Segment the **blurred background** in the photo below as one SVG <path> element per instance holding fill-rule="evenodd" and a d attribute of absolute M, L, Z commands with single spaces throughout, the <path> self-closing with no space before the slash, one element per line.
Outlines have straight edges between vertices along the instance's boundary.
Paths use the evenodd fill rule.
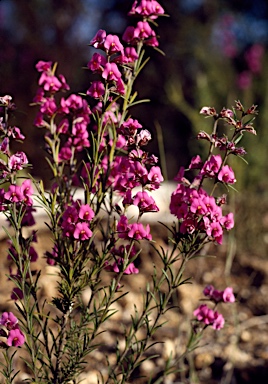
<path fill-rule="evenodd" d="M 141 75 L 136 87 L 140 97 L 150 98 L 152 103 L 137 107 L 132 113 L 155 136 L 149 151 L 159 154 L 157 127 L 162 131 L 168 179 L 173 179 L 181 165 L 187 166 L 190 157 L 205 150 L 194 138 L 198 130 L 209 129 L 211 121 L 200 116 L 199 111 L 202 106 L 229 107 L 238 99 L 248 108 L 252 103 L 258 104 L 259 113 L 255 125 L 258 136 L 246 135 L 243 144 L 248 153 L 246 158 L 250 165 L 236 158 L 231 165 L 236 169 L 238 183 L 235 204 L 241 226 L 236 229 L 236 237 L 241 240 L 242 251 L 264 255 L 267 249 L 268 221 L 267 171 L 268 125 L 268 68 L 267 64 L 268 26 L 268 6 L 266 0 L 166 0 L 161 2 L 170 17 L 158 18 L 160 41 L 160 48 L 165 52 L 165 56 L 149 47 L 146 53 L 152 58 Z M 12 94 L 17 106 L 13 123 L 20 126 L 27 139 L 24 148 L 34 168 L 33 174 L 37 177 L 46 177 L 46 164 L 41 162 L 42 132 L 32 126 L 36 111 L 30 104 L 36 92 L 38 75 L 34 65 L 40 60 L 50 60 L 59 62 L 59 73 L 65 75 L 73 93 L 88 90 L 90 82 L 89 72 L 84 69 L 92 54 L 89 42 L 99 28 L 105 29 L 109 33 L 121 35 L 132 20 L 126 16 L 134 1 L 127 0 L 0 0 L 0 94 Z"/>

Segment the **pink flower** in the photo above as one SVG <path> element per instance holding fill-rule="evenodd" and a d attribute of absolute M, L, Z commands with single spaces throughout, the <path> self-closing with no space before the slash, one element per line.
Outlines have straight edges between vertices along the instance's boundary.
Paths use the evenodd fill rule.
<path fill-rule="evenodd" d="M 105 269 L 109 271 L 112 271 L 118 273 L 122 270 L 122 267 L 124 263 L 124 258 L 119 257 L 112 265 L 106 265 Z M 123 273 L 127 275 L 132 274 L 137 274 L 139 273 L 139 269 L 135 267 L 134 263 L 132 261 L 126 268 Z"/>
<path fill-rule="evenodd" d="M 222 297 L 224 302 L 234 303 L 235 301 L 235 297 L 233 293 L 233 288 L 231 287 L 227 287 L 223 292 Z"/>
<path fill-rule="evenodd" d="M 233 215 L 234 216 L 232 212 L 231 212 L 225 216 L 223 216 L 220 220 L 221 225 L 227 230 L 229 230 L 233 228 L 234 226 L 234 219 Z"/>
<path fill-rule="evenodd" d="M 215 177 L 218 172 L 220 168 L 222 163 L 222 159 L 220 155 L 212 155 L 209 160 L 206 161 L 201 171 L 201 175 L 204 175 L 208 177 Z"/>
<path fill-rule="evenodd" d="M 222 329 L 224 327 L 225 321 L 223 315 L 219 313 L 216 310 L 214 313 L 214 319 L 212 325 L 213 329 L 218 330 Z"/>
<path fill-rule="evenodd" d="M 23 345 L 25 341 L 25 338 L 23 334 L 19 328 L 15 328 L 15 329 L 10 330 L 7 340 L 7 345 L 9 346 L 13 346 L 17 347 Z"/>
<path fill-rule="evenodd" d="M 113 35 L 109 34 L 106 38 L 104 43 L 104 47 L 109 55 L 110 55 L 117 52 L 123 52 L 123 46 L 120 41 L 117 35 Z"/>
<path fill-rule="evenodd" d="M 93 38 L 90 42 L 89 45 L 91 45 L 95 48 L 100 49 L 104 48 L 103 47 L 106 36 L 106 31 L 101 29 L 100 29 Z"/>
<path fill-rule="evenodd" d="M 122 38 L 122 40 L 130 44 L 134 44 L 139 34 L 139 31 L 137 30 L 132 26 L 128 26 L 124 32 Z"/>
<path fill-rule="evenodd" d="M 106 63 L 106 64 L 103 71 L 102 76 L 102 77 L 108 81 L 117 81 L 121 78 L 121 74 L 116 64 L 114 63 Z"/>
<path fill-rule="evenodd" d="M 52 65 L 52 61 L 44 61 L 40 60 L 36 65 L 37 66 L 35 66 L 38 72 L 43 72 L 43 71 L 47 72 L 47 71 L 51 70 Z"/>
<path fill-rule="evenodd" d="M 195 155 L 197 156 L 194 156 L 191 160 L 189 167 L 189 169 L 201 169 L 203 165 L 203 163 L 200 156 L 199 155 Z"/>
<path fill-rule="evenodd" d="M 9 330 L 13 329 L 18 322 L 18 320 L 14 315 L 12 312 L 4 312 L 1 317 L 0 320 L 0 324 L 4 326 Z"/>
<path fill-rule="evenodd" d="M 164 179 L 162 175 L 160 167 L 156 166 L 153 166 L 150 170 L 148 176 L 148 180 L 150 183 L 151 190 L 152 189 L 157 189 L 160 187 L 160 183 L 163 182 Z"/>
<path fill-rule="evenodd" d="M 57 110 L 57 106 L 55 102 L 54 98 L 47 98 L 46 100 L 45 98 L 40 108 L 40 112 L 49 116 L 52 117 Z"/>
<path fill-rule="evenodd" d="M 158 212 L 159 210 L 160 209 L 156 206 L 155 201 L 151 195 L 150 197 L 146 191 L 142 191 L 144 192 L 139 192 L 134 196 L 133 200 L 133 204 L 139 207 L 139 210 L 142 212 Z"/>
<path fill-rule="evenodd" d="M 100 81 L 93 81 L 90 87 L 87 91 L 87 95 L 88 95 L 92 97 L 97 99 L 101 98 L 101 96 L 105 93 L 105 89 L 104 84 Z"/>
<path fill-rule="evenodd" d="M 79 218 L 83 220 L 90 221 L 95 215 L 94 211 L 92 209 L 88 204 L 83 204 L 85 205 L 81 205 L 79 211 Z"/>
<path fill-rule="evenodd" d="M 94 53 L 91 59 L 87 65 L 88 68 L 93 72 L 100 72 L 103 68 L 107 62 L 106 58 L 104 56 L 97 53 Z"/>
<path fill-rule="evenodd" d="M 151 240 L 150 229 L 149 225 L 145 226 L 147 227 L 145 229 L 141 223 L 132 223 L 134 224 L 130 224 L 130 229 L 128 233 L 128 238 L 134 239 L 135 240 L 139 240 L 146 239 Z"/>
<path fill-rule="evenodd" d="M 214 311 L 207 306 L 206 304 L 202 304 L 193 312 L 194 316 L 196 316 L 198 321 L 202 321 L 203 322 L 207 325 L 212 324 L 214 320 Z"/>
<path fill-rule="evenodd" d="M 219 222 L 213 222 L 207 227 L 206 231 L 207 235 L 213 237 L 214 239 L 218 244 L 222 244 L 223 229 L 222 228 Z"/>
<path fill-rule="evenodd" d="M 129 226 L 127 217 L 125 215 L 121 215 L 117 225 L 117 231 L 119 232 L 118 236 L 120 237 L 118 238 L 124 238 L 126 237 L 126 233 L 130 228 Z"/>
<path fill-rule="evenodd" d="M 34 191 L 32 186 L 31 184 L 31 180 L 29 179 L 27 179 L 22 183 L 21 188 L 21 192 L 23 193 L 24 197 L 24 203 L 29 206 L 31 206 L 33 203 L 33 201 L 31 197 L 32 196 Z"/>
<path fill-rule="evenodd" d="M 41 76 L 40 77 L 38 84 L 44 87 L 42 88 L 46 91 L 52 92 L 56 92 L 60 90 L 62 86 L 62 84 L 58 79 L 56 76 L 48 74 L 49 73 L 43 72 Z"/>
<path fill-rule="evenodd" d="M 234 173 L 231 167 L 227 165 L 226 165 L 222 167 L 218 175 L 218 180 L 223 182 L 227 184 L 234 184 L 236 181 Z"/>
<path fill-rule="evenodd" d="M 152 30 L 149 23 L 146 21 L 139 21 L 135 29 L 134 34 L 136 36 L 140 39 L 147 39 L 153 35 L 153 31 Z"/>
<path fill-rule="evenodd" d="M 204 323 L 206 325 L 212 325 L 212 327 L 216 330 L 220 330 L 224 325 L 224 320 L 223 316 L 216 311 L 214 311 L 204 304 L 201 304 L 193 313 L 195 317 L 196 315 L 197 320 Z"/>
<path fill-rule="evenodd" d="M 73 234 L 74 238 L 83 241 L 88 239 L 92 236 L 92 232 L 89 227 L 87 223 L 85 222 L 81 222 L 83 223 L 77 223 L 75 226 L 74 232 Z"/>
<path fill-rule="evenodd" d="M 69 161 L 72 157 L 72 152 L 71 148 L 67 146 L 63 146 L 60 150 L 59 152 L 58 159 L 60 161 Z"/>
<path fill-rule="evenodd" d="M 9 162 L 9 167 L 12 171 L 17 170 L 22 170 L 24 165 L 28 163 L 28 160 L 24 152 L 18 152 L 16 153 L 10 157 Z"/>
<path fill-rule="evenodd" d="M 11 202 L 20 202 L 24 200 L 24 196 L 21 190 L 21 187 L 16 185 L 10 185 L 7 192 L 4 195 L 5 199 L 10 201 Z"/>

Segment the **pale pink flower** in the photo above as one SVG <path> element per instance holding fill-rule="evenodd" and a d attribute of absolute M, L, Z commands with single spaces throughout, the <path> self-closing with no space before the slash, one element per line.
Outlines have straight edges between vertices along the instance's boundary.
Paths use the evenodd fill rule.
<path fill-rule="evenodd" d="M 235 301 L 235 297 L 233 293 L 233 288 L 231 287 L 227 287 L 223 292 L 222 297 L 224 302 L 234 303 Z"/>

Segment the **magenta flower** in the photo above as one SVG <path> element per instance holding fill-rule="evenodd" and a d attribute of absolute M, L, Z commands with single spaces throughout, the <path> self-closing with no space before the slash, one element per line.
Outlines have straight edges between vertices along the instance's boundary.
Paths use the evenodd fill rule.
<path fill-rule="evenodd" d="M 88 221 L 92 220 L 92 219 L 95 215 L 95 214 L 91 207 L 87 204 L 83 205 L 82 204 L 79 210 L 79 214 L 78 215 L 80 219 Z"/>
<path fill-rule="evenodd" d="M 148 179 L 150 183 L 150 188 L 153 189 L 157 189 L 160 187 L 160 183 L 163 182 L 164 179 L 162 175 L 160 167 L 156 166 L 153 166 L 150 170 L 148 175 Z"/>
<path fill-rule="evenodd" d="M 81 223 L 77 223 L 75 226 L 74 232 L 73 234 L 74 238 L 83 241 L 88 239 L 92 236 L 92 232 L 89 227 L 87 223 L 83 222 Z"/>
<path fill-rule="evenodd" d="M 114 63 L 106 63 L 106 64 L 102 73 L 102 77 L 108 81 L 116 81 L 121 78 L 121 74 L 116 64 Z"/>
<path fill-rule="evenodd" d="M 63 146 L 60 150 L 59 152 L 58 159 L 60 161 L 69 161 L 72 157 L 72 153 L 73 155 L 71 148 L 67 146 Z"/>
<path fill-rule="evenodd" d="M 106 36 L 106 31 L 101 29 L 100 29 L 93 38 L 90 42 L 89 45 L 92 45 L 94 48 L 101 49 L 103 48 L 103 46 Z"/>
<path fill-rule="evenodd" d="M 29 206 L 32 206 L 33 202 L 33 201 L 31 197 L 34 191 L 32 185 L 31 186 L 31 181 L 32 180 L 28 179 L 24 181 L 21 186 L 21 191 L 24 197 L 24 203 Z"/>
<path fill-rule="evenodd" d="M 128 233 L 128 238 L 136 240 L 140 240 L 145 239 L 151 240 L 150 229 L 149 225 L 145 226 L 147 227 L 145 229 L 141 223 L 132 223 L 134 224 L 130 224 L 130 229 Z"/>
<path fill-rule="evenodd" d="M 191 160 L 189 167 L 189 169 L 201 169 L 203 165 L 203 163 L 200 156 L 199 155 L 195 155 L 197 156 L 194 156 Z"/>
<path fill-rule="evenodd" d="M 147 39 L 153 35 L 153 31 L 152 30 L 149 23 L 146 21 L 139 21 L 135 29 L 134 34 L 136 36 L 140 39 Z"/>
<path fill-rule="evenodd" d="M 102 97 L 100 96 L 103 96 L 105 92 L 105 88 L 103 83 L 100 81 L 93 81 L 91 85 L 87 91 L 87 95 L 88 95 L 92 97 L 98 99 Z"/>
<path fill-rule="evenodd" d="M 49 116 L 50 117 L 52 117 L 55 113 L 57 110 L 57 106 L 54 99 L 50 98 L 45 98 L 40 108 L 40 112 Z"/>
<path fill-rule="evenodd" d="M 20 202 L 24 200 L 24 196 L 21 190 L 21 187 L 16 185 L 10 185 L 7 192 L 4 195 L 5 199 L 10 201 L 11 202 Z"/>
<path fill-rule="evenodd" d="M 198 228 L 198 224 L 197 221 L 191 218 L 185 218 L 187 219 L 183 220 L 180 226 L 180 232 L 184 234 L 189 233 L 189 234 L 193 234 Z"/>
<path fill-rule="evenodd" d="M 18 320 L 14 315 L 12 312 L 4 312 L 1 317 L 0 320 L 0 324 L 4 326 L 9 330 L 13 329 L 18 322 Z"/>
<path fill-rule="evenodd" d="M 206 161 L 201 171 L 201 175 L 204 175 L 208 177 L 214 177 L 218 173 L 222 163 L 222 159 L 220 155 L 212 155 L 209 160 Z"/>
<path fill-rule="evenodd" d="M 195 317 L 196 315 L 197 320 L 204 323 L 206 325 L 210 325 L 216 330 L 220 330 L 224 325 L 224 320 L 223 316 L 216 311 L 214 311 L 207 306 L 206 304 L 201 304 L 193 313 Z"/>
<path fill-rule="evenodd" d="M 124 263 L 124 258 L 119 257 L 112 265 L 106 265 L 105 268 L 106 270 L 111 271 L 118 273 L 122 270 L 122 267 Z M 127 275 L 132 274 L 137 274 L 139 273 L 139 269 L 135 267 L 134 263 L 132 261 L 126 268 L 123 273 Z"/>
<path fill-rule="evenodd" d="M 126 237 L 126 233 L 130 228 L 129 226 L 127 217 L 125 215 L 121 215 L 117 225 L 117 230 L 119 234 L 118 233 L 119 238 L 124 238 Z"/>
<path fill-rule="evenodd" d="M 122 40 L 130 44 L 134 44 L 136 39 L 137 39 L 139 32 L 132 26 L 128 26 L 124 32 L 122 38 Z"/>
<path fill-rule="evenodd" d="M 236 181 L 234 173 L 231 167 L 227 165 L 226 165 L 222 167 L 218 175 L 218 180 L 223 182 L 227 184 L 234 184 Z"/>
<path fill-rule="evenodd" d="M 222 329 L 224 327 L 225 321 L 223 315 L 219 313 L 216 310 L 214 313 L 214 319 L 212 325 L 213 329 L 218 330 Z"/>
<path fill-rule="evenodd" d="M 136 49 L 133 47 L 127 47 L 124 52 L 124 56 L 126 59 L 125 63 L 131 63 L 137 60 L 138 59 L 138 55 Z"/>
<path fill-rule="evenodd" d="M 104 43 L 104 47 L 109 55 L 110 55 L 117 52 L 123 52 L 123 46 L 120 41 L 117 35 L 113 35 L 109 34 L 110 35 L 107 35 Z"/>
<path fill-rule="evenodd" d="M 77 209 L 73 206 L 68 206 L 64 212 L 62 218 L 62 226 L 65 226 L 66 223 L 70 224 L 71 223 L 75 225 L 78 219 L 78 214 Z"/>
<path fill-rule="evenodd" d="M 44 71 L 46 72 L 50 70 L 51 70 L 52 65 L 52 61 L 44 61 L 40 60 L 36 65 L 37 66 L 35 66 L 38 72 L 44 72 Z"/>
<path fill-rule="evenodd" d="M 212 222 L 206 229 L 206 231 L 207 235 L 213 237 L 215 241 L 219 244 L 223 244 L 222 243 L 223 230 L 219 222 Z"/>
<path fill-rule="evenodd" d="M 232 212 L 231 212 L 225 216 L 223 216 L 220 220 L 221 225 L 227 230 L 229 230 L 233 228 L 234 226 L 234 219 L 233 215 L 234 216 Z"/>
<path fill-rule="evenodd" d="M 40 77 L 38 84 L 44 87 L 42 88 L 46 91 L 52 92 L 56 92 L 60 90 L 62 86 L 62 84 L 58 79 L 56 76 L 50 75 L 47 73 L 45 72 L 44 71 Z"/>
<path fill-rule="evenodd" d="M 23 334 L 19 328 L 15 328 L 15 329 L 10 330 L 7 340 L 7 345 L 9 346 L 13 346 L 17 347 L 23 345 L 25 341 L 25 338 Z"/>
<path fill-rule="evenodd" d="M 15 154 L 10 157 L 9 162 L 9 166 L 10 170 L 14 171 L 15 170 L 22 170 L 24 165 L 28 163 L 28 160 L 24 152 L 16 152 Z"/>
<path fill-rule="evenodd" d="M 106 58 L 102 55 L 97 53 L 94 53 L 90 61 L 88 62 L 87 67 L 93 72 L 101 72 L 103 68 L 107 62 Z"/>
<path fill-rule="evenodd" d="M 197 320 L 200 321 L 204 322 L 207 325 L 212 324 L 214 320 L 214 311 L 207 306 L 206 304 L 201 304 L 193 313 L 195 317 L 196 315 Z"/>
<path fill-rule="evenodd" d="M 208 212 L 208 208 L 207 207 L 201 198 L 193 198 L 191 202 L 190 209 L 191 212 L 196 214 L 199 215 L 204 215 Z"/>
<path fill-rule="evenodd" d="M 145 191 L 141 192 L 139 192 L 134 196 L 133 200 L 133 204 L 137 206 L 141 212 L 157 212 L 160 210 L 159 209 L 156 204 L 155 201 L 152 196 L 148 196 L 150 195 Z"/>

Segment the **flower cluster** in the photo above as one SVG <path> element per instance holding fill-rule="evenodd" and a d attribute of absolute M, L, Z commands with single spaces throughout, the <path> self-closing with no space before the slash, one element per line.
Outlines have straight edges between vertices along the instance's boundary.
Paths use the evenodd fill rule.
<path fill-rule="evenodd" d="M 179 220 L 179 230 L 180 238 L 187 238 L 201 244 L 210 241 L 215 241 L 219 244 L 222 244 L 223 231 L 232 229 L 234 225 L 234 220 L 233 213 L 223 214 L 223 210 L 222 206 L 227 203 L 225 195 L 217 198 L 212 194 L 207 193 L 203 186 L 206 180 L 212 181 L 212 189 L 213 193 L 217 186 L 224 185 L 228 187 L 236 182 L 234 171 L 226 162 L 230 155 L 242 156 L 246 153 L 244 149 L 240 147 L 235 147 L 242 137 L 243 132 L 256 133 L 252 125 L 252 119 L 245 121 L 246 116 L 257 114 L 255 105 L 245 111 L 240 101 L 236 101 L 236 105 L 232 110 L 224 108 L 218 113 L 214 107 L 203 107 L 200 112 L 204 117 L 214 117 L 214 127 L 212 135 L 202 131 L 198 134 L 197 138 L 207 140 L 210 144 L 209 155 L 204 162 L 199 155 L 193 157 L 190 163 L 188 171 L 197 172 L 191 183 L 185 176 L 185 171 L 182 167 L 175 179 L 178 183 L 177 189 L 173 193 L 171 197 L 170 210 Z M 234 127 L 232 136 L 229 140 L 227 135 L 223 136 L 219 136 L 217 130 L 217 126 L 220 119 L 224 120 L 227 124 Z M 217 154 L 213 154 L 213 150 L 219 150 L 223 152 L 223 155 Z M 237 115 L 238 110 L 241 115 L 240 120 Z"/>
<path fill-rule="evenodd" d="M 177 189 L 172 193 L 170 207 L 170 212 L 178 218 L 180 222 L 179 232 L 184 235 L 187 234 L 196 234 L 207 237 L 220 244 L 222 243 L 223 231 L 225 229 L 229 230 L 233 228 L 234 225 L 233 212 L 223 216 L 221 202 L 217 203 L 214 197 L 207 194 L 205 190 L 201 188 L 197 189 L 181 184 L 178 184 Z"/>
<path fill-rule="evenodd" d="M 214 286 L 210 285 L 209 285 L 205 287 L 203 292 L 206 297 L 216 303 L 223 302 L 227 302 L 231 303 L 235 302 L 235 297 L 233 293 L 233 289 L 232 287 L 228 287 L 226 288 L 222 291 L 220 291 L 214 288 Z"/>
<path fill-rule="evenodd" d="M 139 273 L 139 269 L 135 267 L 134 263 L 129 260 L 132 260 L 137 254 L 137 250 L 133 247 L 121 245 L 118 248 L 114 247 L 111 251 L 112 256 L 114 261 L 113 263 L 109 263 L 107 260 L 105 263 L 105 270 L 117 273 L 123 271 L 124 275 L 137 274 Z"/>
<path fill-rule="evenodd" d="M 224 325 L 225 321 L 223 315 L 214 310 L 209 308 L 206 304 L 201 304 L 193 313 L 196 317 L 198 321 L 203 323 L 207 326 L 210 325 L 216 330 L 220 330 Z"/>
<path fill-rule="evenodd" d="M 225 321 L 223 315 L 214 309 L 209 308 L 206 304 L 201 304 L 198 308 L 194 310 L 193 315 L 197 318 L 198 322 L 204 323 L 206 326 L 211 325 L 214 329 L 218 330 L 223 328 Z M 206 286 L 203 292 L 206 297 L 217 305 L 219 302 L 226 303 L 235 303 L 235 297 L 233 293 L 233 287 L 228 287 L 221 291 L 216 290 L 212 285 L 208 285 L 210 286 Z"/>
<path fill-rule="evenodd" d="M 15 347 L 19 347 L 23 345 L 25 341 L 25 337 L 20 328 L 18 323 L 18 319 L 16 318 L 12 312 L 4 312 L 1 317 L 0 320 L 0 326 L 1 324 L 0 333 L 1 337 L 5 337 L 6 341 L 5 342 L 1 341 L 1 347 L 9 347 L 13 346 Z"/>
<path fill-rule="evenodd" d="M 51 153 L 51 148 L 47 147 L 47 149 L 56 159 L 59 162 L 69 163 L 73 158 L 75 153 L 80 152 L 85 148 L 90 147 L 89 138 L 89 134 L 87 128 L 90 121 L 91 112 L 87 102 L 79 95 L 71 94 L 67 98 L 61 97 L 58 104 L 56 100 L 56 94 L 70 89 L 63 75 L 55 75 L 56 65 L 52 66 L 52 62 L 39 61 L 36 65 L 37 70 L 41 73 L 39 81 L 39 88 L 33 102 L 40 106 L 35 121 L 35 126 L 45 128 L 49 131 L 46 138 L 47 142 L 51 142 L 56 137 L 59 145 L 59 137 L 61 137 L 61 146 L 54 148 L 54 153 Z"/>
<path fill-rule="evenodd" d="M 8 122 L 9 113 L 15 109 L 15 104 L 12 103 L 12 97 L 8 95 L 0 96 L 0 115 L 2 111 L 3 116 L 0 119 L 0 151 L 2 155 L 0 165 L 0 180 L 10 181 L 13 178 L 17 171 L 21 170 L 27 166 L 28 160 L 26 155 L 23 151 L 18 151 L 12 154 L 10 150 L 10 141 L 22 142 L 25 138 L 18 127 L 9 125 Z"/>
<path fill-rule="evenodd" d="M 92 232 L 90 228 L 90 222 L 93 218 L 95 214 L 91 207 L 87 204 L 82 204 L 78 201 L 74 201 L 72 205 L 66 207 L 61 219 L 61 225 L 63 236 L 70 237 L 76 240 L 83 241 L 88 239 L 92 236 Z"/>

